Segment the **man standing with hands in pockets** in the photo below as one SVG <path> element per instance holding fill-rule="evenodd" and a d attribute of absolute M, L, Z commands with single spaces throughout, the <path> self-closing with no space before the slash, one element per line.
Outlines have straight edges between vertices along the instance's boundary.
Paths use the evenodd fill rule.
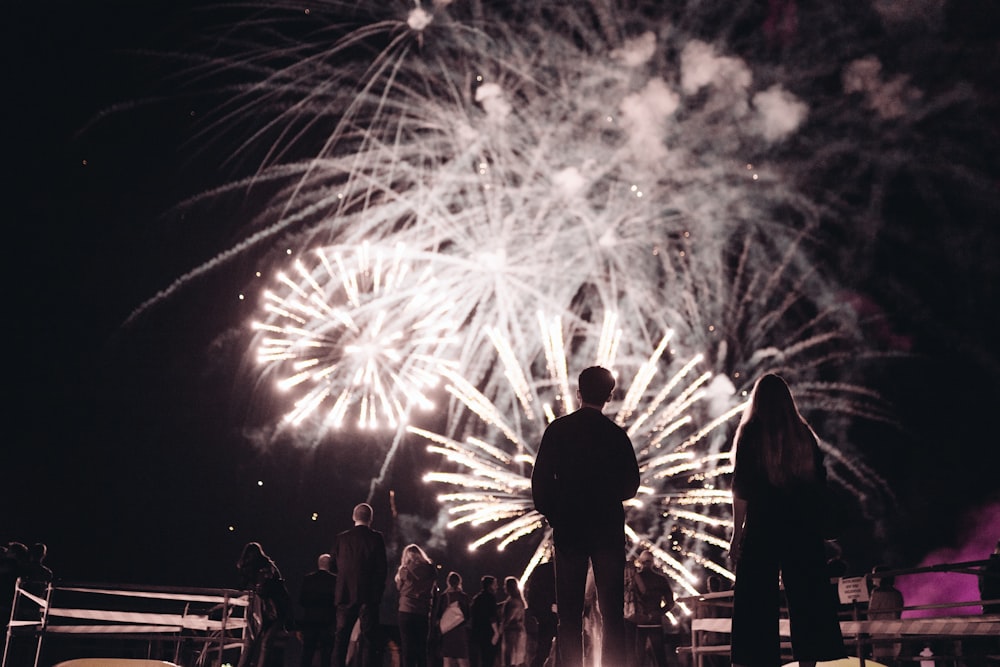
<path fill-rule="evenodd" d="M 365 502 L 354 507 L 352 516 L 355 526 L 338 534 L 330 552 L 332 565 L 336 568 L 336 603 L 337 607 L 334 654 L 334 667 L 346 667 L 348 650 L 352 631 L 356 621 L 360 621 L 360 639 L 359 646 L 361 667 L 377 667 L 381 665 L 379 627 L 379 607 L 386 584 L 387 572 L 387 559 L 385 543 L 381 533 L 372 529 L 373 508 Z"/>
<path fill-rule="evenodd" d="M 602 664 L 611 667 L 623 665 L 625 661 L 624 592 L 625 547 L 623 502 L 635 496 L 639 485 L 639 471 L 633 447 L 625 431 L 601 412 L 614 391 L 615 379 L 609 370 L 595 366 L 580 372 L 578 393 L 581 408 L 552 422 L 546 429 L 537 453 L 532 476 L 532 493 L 536 509 L 545 516 L 553 530 L 558 618 L 557 649 L 560 667 L 583 667 L 583 614 L 588 565 L 592 567 L 603 621 L 602 636 Z"/>

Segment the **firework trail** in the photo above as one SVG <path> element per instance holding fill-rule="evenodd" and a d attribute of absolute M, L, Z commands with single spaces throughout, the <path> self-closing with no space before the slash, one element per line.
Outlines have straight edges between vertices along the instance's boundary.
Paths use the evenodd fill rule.
<path fill-rule="evenodd" d="M 628 509 L 628 534 L 634 545 L 652 548 L 665 571 L 687 591 L 694 594 L 701 572 L 707 570 L 732 578 L 732 574 L 721 562 L 727 545 L 728 513 L 731 500 L 725 477 L 731 470 L 728 451 L 708 453 L 706 446 L 717 434 L 725 441 L 728 423 L 744 406 L 733 396 L 716 397 L 730 402 L 725 411 L 710 416 L 710 401 L 711 373 L 697 370 L 703 360 L 699 354 L 683 363 L 674 358 L 669 332 L 638 366 L 624 396 L 610 406 L 616 410 L 615 421 L 626 427 L 635 445 L 641 473 L 640 493 Z M 484 532 L 468 546 L 474 550 L 492 542 L 501 550 L 515 541 L 534 535 L 539 542 L 523 576 L 527 576 L 549 542 L 543 519 L 534 508 L 530 491 L 531 466 L 544 428 L 554 417 L 575 410 L 570 391 L 563 325 L 559 320 L 539 316 L 539 326 L 547 343 L 544 364 L 536 374 L 527 369 L 507 340 L 496 336 L 493 345 L 520 410 L 502 409 L 457 373 L 447 373 L 447 389 L 475 419 L 469 421 L 464 434 L 455 437 L 411 426 L 410 432 L 428 441 L 428 451 L 442 456 L 457 468 L 454 472 L 440 470 L 427 473 L 423 480 L 450 488 L 437 497 L 451 518 L 449 528 L 468 524 Z M 628 358 L 633 351 L 616 349 L 621 334 L 612 317 L 604 323 L 594 362 L 613 366 L 619 353 Z"/>
<path fill-rule="evenodd" d="M 267 193 L 267 204 L 236 243 L 189 272 L 134 312 L 133 318 L 202 275 L 246 254 L 266 259 L 279 240 L 302 258 L 274 290 L 251 346 L 266 376 L 299 393 L 288 422 L 318 420 L 324 429 L 350 417 L 365 426 L 403 424 L 410 409 L 427 403 L 432 374 L 445 375 L 451 400 L 443 433 L 418 432 L 467 471 L 436 480 L 460 488 L 446 502 L 464 523 L 478 523 L 500 511 L 505 524 L 479 539 L 504 544 L 539 529 L 523 490 L 534 447 L 547 420 L 572 409 L 566 369 L 593 359 L 637 369 L 619 419 L 630 426 L 648 478 L 648 502 L 629 519 L 636 540 L 685 559 L 671 571 L 685 581 L 691 568 L 719 568 L 728 508 L 725 487 L 728 419 L 758 375 L 775 371 L 786 377 L 809 419 L 826 414 L 831 478 L 863 498 L 884 493 L 881 482 L 854 454 L 842 424 L 855 418 L 891 420 L 884 407 L 845 362 L 864 357 L 859 325 L 838 295 L 838 283 L 817 262 L 846 206 L 836 195 L 820 196 L 806 178 L 817 105 L 795 93 L 813 72 L 740 56 L 767 47 L 781 36 L 749 36 L 737 27 L 752 11 L 740 4 L 734 11 L 594 2 L 548 8 L 532 3 L 405 3 L 321 3 L 308 14 L 280 1 L 253 19 L 233 23 L 194 71 L 220 93 L 203 135 L 236 143 L 233 161 L 255 164 L 254 173 L 191 199 L 188 207 L 248 189 Z M 881 79 L 861 64 L 847 70 L 842 96 L 868 95 L 870 112 L 892 115 Z M 396 258 L 417 283 L 377 279 L 368 252 Z M 659 343 L 667 330 L 704 357 L 684 356 Z M 617 312 L 612 332 L 598 333 L 597 313 Z M 554 314 L 560 325 L 536 325 L 538 311 Z M 677 377 L 682 358 L 698 366 Z M 350 276 L 362 274 L 364 286 L 352 291 Z M 656 380 L 638 372 L 647 361 Z"/>
<path fill-rule="evenodd" d="M 681 340 L 704 353 L 706 366 L 718 376 L 730 379 L 741 395 L 747 396 L 755 380 L 767 373 L 778 373 L 787 380 L 800 409 L 821 436 L 820 446 L 827 455 L 829 477 L 857 500 L 858 507 L 875 518 L 895 501 L 884 480 L 864 462 L 864 458 L 847 436 L 850 424 L 860 420 L 898 426 L 890 408 L 875 391 L 863 385 L 864 363 L 887 358 L 890 354 L 867 349 L 857 314 L 829 276 L 803 260 L 811 255 L 801 247 L 811 241 L 805 231 L 782 247 L 769 247 L 764 240 L 757 241 L 749 234 L 735 239 L 730 246 L 732 261 L 721 267 L 705 266 L 713 257 L 699 252 L 693 235 L 685 236 L 680 251 L 662 254 L 665 293 L 673 297 L 664 305 L 663 324 L 677 331 Z"/>
<path fill-rule="evenodd" d="M 562 25 L 579 31 L 580 18 L 561 13 L 542 23 L 523 7 L 504 20 L 462 15 L 460 7 L 439 3 L 431 8 L 384 7 L 385 16 L 352 26 L 331 22 L 304 44 L 289 42 L 279 49 L 250 49 L 245 39 L 232 38 L 233 55 L 205 64 L 249 77 L 251 83 L 227 88 L 232 99 L 209 115 L 212 129 L 231 133 L 234 119 L 260 118 L 258 129 L 242 139 L 243 146 L 268 146 L 258 174 L 229 188 L 275 186 L 272 205 L 249 226 L 246 239 L 181 279 L 153 302 L 237 255 L 288 237 L 296 247 L 388 240 L 441 255 L 456 287 L 456 319 L 472 324 L 461 362 L 464 374 L 479 382 L 489 375 L 481 331 L 493 325 L 517 345 L 538 345 L 531 316 L 537 309 L 618 310 L 627 329 L 647 326 L 652 338 L 660 328 L 653 322 L 662 306 L 657 253 L 690 229 L 706 242 L 701 252 L 721 252 L 720 242 L 749 224 L 781 229 L 785 224 L 774 210 L 789 207 L 815 219 L 817 212 L 798 201 L 795 189 L 773 170 L 747 171 L 745 158 L 787 138 L 806 116 L 805 105 L 777 86 L 754 92 L 749 64 L 699 39 L 655 28 L 613 43 L 596 32 L 581 46 L 573 35 L 542 27 Z"/>

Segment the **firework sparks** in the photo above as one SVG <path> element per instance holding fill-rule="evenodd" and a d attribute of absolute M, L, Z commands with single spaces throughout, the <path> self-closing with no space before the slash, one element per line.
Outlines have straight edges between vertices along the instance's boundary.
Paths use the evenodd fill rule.
<path fill-rule="evenodd" d="M 434 280 L 426 265 L 399 245 L 389 251 L 365 244 L 354 246 L 321 247 L 312 252 L 313 266 L 296 259 L 290 273 L 278 272 L 275 289 L 263 292 L 263 319 L 252 324 L 257 340 L 257 358 L 282 392 L 299 392 L 294 408 L 285 415 L 285 421 L 296 427 L 323 410 L 322 428 L 340 428 L 351 413 L 361 428 L 394 427 L 405 422 L 411 409 L 428 410 L 435 406 L 429 393 L 439 382 L 437 367 L 447 364 L 446 350 L 455 343 L 454 324 L 447 315 L 447 305 L 437 300 Z"/>
<path fill-rule="evenodd" d="M 527 5 L 482 29 L 458 7 L 444 4 L 403 13 L 386 8 L 367 25 L 345 26 L 334 13 L 329 30 L 342 38 L 315 44 L 286 42 L 272 61 L 255 50 L 219 60 L 216 66 L 243 73 L 253 80 L 210 116 L 213 128 L 225 129 L 232 118 L 258 114 L 267 121 L 243 146 L 267 145 L 267 160 L 252 182 L 276 184 L 273 203 L 251 226 L 247 240 L 191 272 L 190 279 L 285 233 L 297 233 L 299 245 L 386 240 L 440 255 L 439 281 L 455 298 L 455 318 L 470 325 L 460 356 L 461 372 L 474 381 L 491 382 L 482 334 L 491 326 L 518 348 L 539 344 L 530 315 L 540 309 L 550 312 L 618 311 L 627 330 L 662 331 L 659 252 L 674 248 L 679 234 L 692 228 L 704 239 L 725 239 L 751 220 L 778 231 L 784 223 L 773 209 L 791 206 L 813 220 L 819 212 L 798 202 L 794 189 L 774 169 L 758 169 L 750 179 L 743 157 L 792 136 L 807 111 L 788 91 L 768 89 L 767 104 L 754 104 L 750 65 L 676 31 L 646 32 L 625 40 L 596 34 L 584 48 L 569 33 L 541 31 Z M 374 60 L 357 58 L 362 46 L 385 38 Z M 310 140 L 321 148 L 306 158 L 293 159 Z M 706 241 L 700 252 L 720 254 L 718 244 Z M 579 21 L 560 11 L 558 20 L 574 25 Z"/>
<path fill-rule="evenodd" d="M 719 563 L 726 527 L 727 426 L 751 382 L 763 372 L 780 372 L 788 379 L 806 412 L 889 420 L 877 397 L 849 377 L 842 362 L 859 358 L 859 328 L 836 298 L 837 284 L 816 267 L 816 248 L 836 206 L 805 194 L 785 148 L 807 129 L 814 109 L 782 83 L 786 75 L 764 62 L 749 62 L 695 36 L 672 10 L 641 12 L 642 33 L 622 35 L 612 6 L 599 0 L 546 10 L 529 3 L 435 3 L 427 7 L 325 3 L 310 19 L 309 39 L 292 39 L 276 29 L 263 31 L 280 45 L 258 43 L 257 21 L 228 27 L 211 66 L 248 76 L 208 118 L 212 130 L 229 131 L 233 119 L 261 118 L 239 147 L 265 154 L 256 173 L 221 190 L 267 186 L 273 194 L 242 240 L 181 278 L 153 302 L 238 255 L 266 247 L 282 234 L 301 247 L 342 248 L 282 279 L 258 328 L 254 349 L 265 371 L 299 399 L 288 422 L 341 424 L 351 409 L 363 426 L 402 424 L 411 408 L 428 405 L 431 376 L 444 375 L 451 402 L 443 434 L 411 428 L 462 471 L 428 478 L 457 490 L 443 501 L 460 525 L 496 526 L 473 544 L 510 544 L 542 526 L 527 500 L 525 482 L 543 425 L 572 409 L 567 368 L 585 360 L 637 369 L 615 418 L 629 429 L 644 468 L 643 494 L 629 516 L 635 539 L 679 556 L 668 568 L 681 581 L 694 566 L 729 574 Z M 879 482 L 840 439 L 823 445 L 835 464 L 831 477 L 861 496 Z M 371 248 L 406 247 L 404 264 L 371 262 Z M 681 359 L 662 332 L 670 330 L 700 355 Z M 397 279 L 405 265 L 409 275 L 434 284 L 427 290 Z M 614 312 L 598 335 L 591 324 L 599 312 Z M 536 312 L 555 313 L 536 326 Z"/>
<path fill-rule="evenodd" d="M 640 495 L 628 505 L 628 535 L 635 545 L 650 545 L 664 569 L 691 594 L 699 577 L 693 570 L 706 569 L 732 578 L 732 573 L 719 562 L 727 545 L 725 532 L 732 524 L 726 517 L 731 499 L 723 477 L 731 471 L 728 452 L 712 453 L 703 450 L 716 434 L 725 441 L 726 425 L 743 407 L 737 403 L 706 421 L 706 386 L 711 374 L 696 372 L 703 359 L 699 354 L 682 364 L 667 361 L 669 333 L 638 368 L 614 419 L 627 428 L 636 447 L 641 473 Z M 567 355 L 559 320 L 538 316 L 543 338 L 547 341 L 546 372 L 537 378 L 519 366 L 512 349 L 499 337 L 493 342 L 520 410 L 514 413 L 503 409 L 455 372 L 446 372 L 448 392 L 478 418 L 462 439 L 411 426 L 410 432 L 428 441 L 427 450 L 445 458 L 458 472 L 433 471 L 426 474 L 423 480 L 453 489 L 437 497 L 452 518 L 448 527 L 470 525 L 484 532 L 468 546 L 474 550 L 492 542 L 501 550 L 519 539 L 544 532 L 546 524 L 534 508 L 530 490 L 531 465 L 544 428 L 555 416 L 573 410 L 566 371 Z M 606 353 L 621 336 L 610 317 L 601 328 L 604 334 L 595 349 Z M 664 527 L 664 520 L 690 539 L 660 547 L 672 530 Z M 539 538 L 538 550 L 544 549 L 547 536 Z M 614 356 L 604 356 L 602 363 L 613 364 Z"/>

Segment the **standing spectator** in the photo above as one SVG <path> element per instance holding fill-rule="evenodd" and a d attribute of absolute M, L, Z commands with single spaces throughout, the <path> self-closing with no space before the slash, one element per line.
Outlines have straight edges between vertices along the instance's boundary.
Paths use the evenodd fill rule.
<path fill-rule="evenodd" d="M 28 580 L 47 583 L 53 581 L 53 572 L 43 562 L 47 555 L 47 545 L 39 542 L 34 544 L 28 548 L 28 565 L 24 577 Z"/>
<path fill-rule="evenodd" d="M 632 619 L 627 619 L 626 629 L 629 640 L 627 648 L 631 659 L 628 664 L 641 667 L 648 643 L 653 653 L 657 667 L 667 667 L 666 652 L 662 624 L 664 616 L 674 607 L 674 595 L 667 578 L 654 570 L 654 559 L 650 550 L 643 550 L 638 556 L 634 575 L 630 583 L 634 590 L 635 612 Z"/>
<path fill-rule="evenodd" d="M 902 592 L 894 587 L 894 577 L 879 574 L 889 569 L 885 566 L 876 566 L 872 571 L 872 582 L 874 586 L 869 598 L 867 616 L 868 620 L 893 620 L 900 619 L 904 600 Z M 889 664 L 894 664 L 901 651 L 901 642 L 885 642 L 886 637 L 891 635 L 873 633 L 872 657 L 877 661 Z"/>
<path fill-rule="evenodd" d="M 516 577 L 509 576 L 504 579 L 504 589 L 507 597 L 500 604 L 501 667 L 520 667 L 526 663 L 526 647 L 527 641 L 525 623 L 525 603 Z"/>
<path fill-rule="evenodd" d="M 417 544 L 411 544 L 403 549 L 400 565 L 394 578 L 399 595 L 398 618 L 400 632 L 402 667 L 427 667 L 428 659 L 428 650 L 429 618 L 436 585 L 436 574 L 432 563 L 424 551 Z"/>
<path fill-rule="evenodd" d="M 537 565 L 530 575 L 526 583 L 526 592 L 527 613 L 535 618 L 537 625 L 537 636 L 534 652 L 530 661 L 531 667 L 542 667 L 551 652 L 553 643 L 557 630 L 556 596 L 554 563 L 550 560 Z"/>
<path fill-rule="evenodd" d="M 470 661 L 472 667 L 494 667 L 499 647 L 494 639 L 499 629 L 496 577 L 490 575 L 486 575 L 481 578 L 481 589 L 474 597 L 471 604 Z"/>
<path fill-rule="evenodd" d="M 758 380 L 738 427 L 734 442 L 733 507 L 734 531 L 730 550 L 736 569 L 731 654 L 732 665 L 776 665 L 780 663 L 778 574 L 785 585 L 794 659 L 803 667 L 814 667 L 816 661 L 836 660 L 846 655 L 826 572 L 821 521 L 826 482 L 822 456 L 815 434 L 800 414 L 784 379 L 769 373 Z"/>
<path fill-rule="evenodd" d="M 303 615 L 297 633 L 302 644 L 301 667 L 311 667 L 315 654 L 319 650 L 321 667 L 331 667 L 334 647 L 334 638 L 336 618 L 336 576 L 330 572 L 331 554 L 321 554 L 317 560 L 317 569 L 304 577 L 301 588 L 299 600 Z"/>
<path fill-rule="evenodd" d="M 536 509 L 545 516 L 553 530 L 559 625 L 557 647 L 560 667 L 581 667 L 583 663 L 583 622 L 585 593 L 588 569 L 592 566 L 602 620 L 602 665 L 622 665 L 624 661 L 624 514 L 623 501 L 633 498 L 639 486 L 639 472 L 633 447 L 625 430 L 601 413 L 614 391 L 615 381 L 610 371 L 601 367 L 590 367 L 580 373 L 578 395 L 582 405 L 579 410 L 554 420 L 545 430 L 538 451 L 532 476 L 532 493 Z"/>
<path fill-rule="evenodd" d="M 240 656 L 239 667 L 270 667 L 283 664 L 286 633 L 292 624 L 290 598 L 283 578 L 277 566 L 256 541 L 246 544 L 236 565 L 242 580 L 241 588 L 250 592 L 250 600 L 247 612 L 247 625 L 244 637 L 244 647 Z"/>
<path fill-rule="evenodd" d="M 447 580 L 447 587 L 438 598 L 433 617 L 441 633 L 440 644 L 440 649 L 443 660 L 443 667 L 469 667 L 469 621 L 471 614 L 471 606 L 469 597 L 462 588 L 462 577 L 455 571 L 448 573 Z M 448 608 L 455 604 L 461 612 L 464 619 L 452 628 L 442 628 L 440 624 Z"/>
<path fill-rule="evenodd" d="M 355 526 L 338 534 L 331 550 L 331 562 L 337 575 L 336 592 L 337 616 L 336 621 L 334 667 L 346 667 L 348 650 L 354 625 L 360 620 L 360 667 L 375 667 L 381 665 L 379 627 L 379 608 L 386 584 L 387 572 L 387 560 L 385 544 L 382 534 L 372 529 L 373 508 L 365 502 L 354 507 L 352 515 Z"/>

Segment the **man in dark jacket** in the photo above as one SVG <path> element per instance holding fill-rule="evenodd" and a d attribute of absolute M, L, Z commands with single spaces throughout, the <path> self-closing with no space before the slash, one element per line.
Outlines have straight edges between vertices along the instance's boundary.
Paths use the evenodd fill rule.
<path fill-rule="evenodd" d="M 490 575 L 486 575 L 481 578 L 481 589 L 474 597 L 471 604 L 470 655 L 470 667 L 493 667 L 499 648 L 494 640 L 496 628 L 498 621 L 498 602 L 496 597 L 497 587 L 496 578 Z"/>
<path fill-rule="evenodd" d="M 665 615 L 673 608 L 675 601 L 674 595 L 668 579 L 654 569 L 654 558 L 650 550 L 643 550 L 639 555 L 637 561 L 637 569 L 628 585 L 632 586 L 635 605 L 634 614 L 631 619 L 626 619 L 626 635 L 629 639 L 627 649 L 629 653 L 627 665 L 642 665 L 648 642 L 657 667 L 667 667 L 668 663 L 662 623 Z"/>
<path fill-rule="evenodd" d="M 623 665 L 625 654 L 624 622 L 623 618 L 625 553 L 624 544 L 624 501 L 634 497 L 639 485 L 639 471 L 633 447 L 626 432 L 601 412 L 614 390 L 615 380 L 610 371 L 601 367 L 590 367 L 580 373 L 578 395 L 582 404 L 579 410 L 555 420 L 546 428 L 537 454 L 532 476 L 532 493 L 536 509 L 546 517 L 553 530 L 559 626 L 557 644 L 561 667 L 581 667 L 583 663 L 583 613 L 588 566 L 593 569 L 598 601 L 603 617 L 602 640 L 602 665 Z"/>
<path fill-rule="evenodd" d="M 354 527 L 337 535 L 331 553 L 331 562 L 337 575 L 336 594 L 337 612 L 335 642 L 335 667 L 346 667 L 348 649 L 351 635 L 355 622 L 360 620 L 360 667 L 373 667 L 381 665 L 379 631 L 379 607 L 386 583 L 387 571 L 387 560 L 385 544 L 381 533 L 371 529 L 373 510 L 370 505 L 363 503 L 355 507 L 353 513 Z"/>
<path fill-rule="evenodd" d="M 334 644 L 336 613 L 335 591 L 336 583 L 336 576 L 330 572 L 331 554 L 323 554 L 318 557 L 317 570 L 308 574 L 303 578 L 299 600 L 302 611 L 301 621 L 298 626 L 298 635 L 302 644 L 301 667 L 312 667 L 314 655 L 319 649 L 322 667 L 331 667 Z"/>

